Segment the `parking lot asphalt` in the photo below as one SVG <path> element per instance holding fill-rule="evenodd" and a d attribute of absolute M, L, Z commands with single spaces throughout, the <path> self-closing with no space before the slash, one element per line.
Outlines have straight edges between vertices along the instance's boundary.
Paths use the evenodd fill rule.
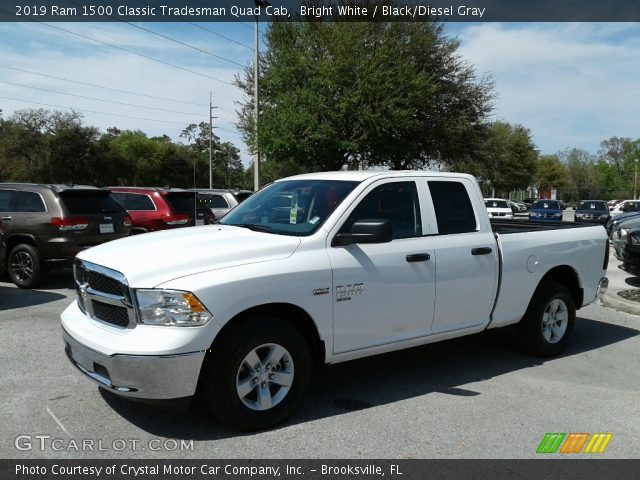
<path fill-rule="evenodd" d="M 227 430 L 211 419 L 199 399 L 186 411 L 173 411 L 131 402 L 102 391 L 80 375 L 68 361 L 62 346 L 59 314 L 74 298 L 70 271 L 55 273 L 39 290 L 19 290 L 4 280 L 0 282 L 0 397 L 3 421 L 0 425 L 0 458 L 454 458 L 532 458 L 545 432 L 613 432 L 613 437 L 602 458 L 640 458 L 640 368 L 640 318 L 595 304 L 581 310 L 569 350 L 560 358 L 542 360 L 522 352 L 510 328 L 323 368 L 316 377 L 301 407 L 284 425 L 267 431 L 246 434 Z"/>

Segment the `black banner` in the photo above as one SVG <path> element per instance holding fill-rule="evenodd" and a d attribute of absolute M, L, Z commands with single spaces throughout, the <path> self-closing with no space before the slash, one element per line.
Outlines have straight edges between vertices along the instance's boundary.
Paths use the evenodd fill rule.
<path fill-rule="evenodd" d="M 116 21 L 139 22 L 176 22 L 180 21 L 215 22 L 253 21 L 256 17 L 263 21 L 405 21 L 423 21 L 436 19 L 448 22 L 530 22 L 549 21 L 553 22 L 576 21 L 584 22 L 623 21 L 627 22 L 640 21 L 640 0 L 536 0 L 301 0 L 92 0 L 13 0 L 0 6 L 0 21 L 41 22 L 101 22 Z"/>
<path fill-rule="evenodd" d="M 577 479 L 584 480 L 624 480 L 637 479 L 640 460 L 553 460 L 549 459 L 531 460 L 219 460 L 36 460 L 0 460 L 0 477 L 4 480 L 29 480 L 56 479 L 60 480 L 101 479 L 121 480 L 126 479 L 183 479 L 196 480 L 227 479 L 292 479 L 297 477 L 306 480 L 352 479 L 439 480 L 451 479 L 462 480 L 537 480 L 551 478 L 563 480 Z"/>

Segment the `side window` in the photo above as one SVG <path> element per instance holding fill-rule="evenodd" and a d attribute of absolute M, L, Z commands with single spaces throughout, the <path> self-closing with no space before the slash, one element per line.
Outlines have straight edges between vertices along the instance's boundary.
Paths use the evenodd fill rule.
<path fill-rule="evenodd" d="M 41 197 L 36 192 L 18 191 L 14 191 L 12 196 L 11 209 L 15 212 L 30 212 L 41 213 L 47 211 Z"/>
<path fill-rule="evenodd" d="M 339 232 L 348 233 L 355 222 L 359 220 L 370 219 L 386 219 L 390 221 L 393 231 L 393 238 L 398 239 L 422 236 L 422 229 L 418 198 L 415 182 L 401 182 L 387 183 L 372 190 L 358 205 L 351 213 Z"/>
<path fill-rule="evenodd" d="M 209 203 L 210 208 L 229 208 L 229 206 L 226 200 L 220 195 L 212 195 L 208 203 Z"/>
<path fill-rule="evenodd" d="M 147 195 L 141 194 L 133 194 L 129 193 L 126 198 L 125 205 L 126 210 L 139 211 L 151 211 L 155 210 L 155 206 L 151 200 Z"/>
<path fill-rule="evenodd" d="M 7 190 L 0 190 L 0 212 L 10 212 L 9 208 L 11 195 L 11 191 Z"/>
<path fill-rule="evenodd" d="M 429 181 L 428 184 L 433 202 L 438 226 L 439 233 L 443 235 L 449 234 L 473 232 L 477 231 L 477 226 L 473 208 L 465 187 L 461 182 L 455 181 Z"/>

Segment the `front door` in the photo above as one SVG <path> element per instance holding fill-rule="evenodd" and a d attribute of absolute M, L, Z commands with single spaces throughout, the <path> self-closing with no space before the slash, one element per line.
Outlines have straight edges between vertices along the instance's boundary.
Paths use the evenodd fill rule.
<path fill-rule="evenodd" d="M 386 219 L 390 221 L 393 231 L 393 239 L 390 243 L 374 244 L 357 244 L 335 247 L 327 246 L 333 271 L 334 341 L 334 353 L 342 353 L 428 335 L 431 331 L 435 296 L 435 269 L 430 259 L 433 255 L 432 238 L 423 236 L 422 229 L 423 222 L 417 188 L 415 181 L 398 181 L 388 179 L 373 184 L 350 211 L 346 213 L 339 225 L 339 232 L 347 233 L 355 221 L 366 219 Z M 335 230 L 329 238 L 329 243 L 336 234 Z"/>

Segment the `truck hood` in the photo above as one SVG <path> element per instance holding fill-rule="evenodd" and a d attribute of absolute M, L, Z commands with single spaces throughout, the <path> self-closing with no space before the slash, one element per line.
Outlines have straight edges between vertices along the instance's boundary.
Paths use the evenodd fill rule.
<path fill-rule="evenodd" d="M 181 228 L 137 235 L 114 241 L 108 242 L 81 252 L 78 258 L 118 271 L 125 275 L 130 286 L 140 288 L 150 288 L 173 279 L 206 271 L 253 263 L 282 259 L 291 255 L 300 244 L 300 238 L 253 231 L 246 228 L 220 225 L 211 225 L 186 228 Z"/>

